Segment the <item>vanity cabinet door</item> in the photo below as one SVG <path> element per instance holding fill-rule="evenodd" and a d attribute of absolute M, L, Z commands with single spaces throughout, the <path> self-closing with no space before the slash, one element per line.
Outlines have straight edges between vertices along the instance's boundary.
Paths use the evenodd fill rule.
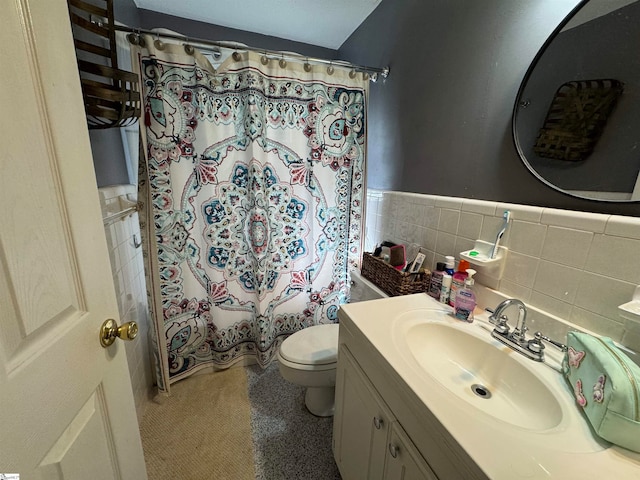
<path fill-rule="evenodd" d="M 336 382 L 336 406 L 334 418 L 333 442 L 334 456 L 343 480 L 383 480 L 384 465 L 390 428 L 394 418 L 371 385 L 347 349 L 341 345 L 339 353 Z"/>
<path fill-rule="evenodd" d="M 384 480 L 437 480 L 437 478 L 404 431 L 398 422 L 394 422 L 391 426 L 384 472 Z"/>

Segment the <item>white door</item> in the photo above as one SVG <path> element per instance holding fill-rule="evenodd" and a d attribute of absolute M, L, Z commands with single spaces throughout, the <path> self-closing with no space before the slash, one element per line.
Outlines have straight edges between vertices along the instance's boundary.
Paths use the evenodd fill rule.
<path fill-rule="evenodd" d="M 103 350 L 97 336 L 103 320 L 118 317 L 89 144 L 67 10 L 66 0 L 12 0 L 3 2 L 0 29 L 0 310 L 0 473 L 20 473 L 20 479 L 70 479 L 77 480 L 120 479 L 143 480 L 147 478 L 122 340 Z"/>

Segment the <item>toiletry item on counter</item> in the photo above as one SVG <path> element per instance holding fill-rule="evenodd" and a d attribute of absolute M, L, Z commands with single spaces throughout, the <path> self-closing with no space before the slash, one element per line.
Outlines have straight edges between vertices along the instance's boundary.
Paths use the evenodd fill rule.
<path fill-rule="evenodd" d="M 441 288 L 440 299 L 439 299 L 441 303 L 448 303 L 452 278 L 451 274 L 444 273 L 442 277 L 442 284 Z"/>
<path fill-rule="evenodd" d="M 398 270 L 402 271 L 406 264 L 406 259 L 405 246 L 401 244 L 390 247 L 390 256 L 389 263 Z"/>
<path fill-rule="evenodd" d="M 390 248 L 397 245 L 395 243 L 388 241 L 383 241 L 380 245 L 376 247 L 372 256 L 381 258 L 388 263 L 390 255 Z M 387 257 L 385 260 L 385 256 Z"/>
<path fill-rule="evenodd" d="M 411 268 L 414 268 L 415 261 L 420 253 L 420 247 L 417 243 L 412 243 L 407 245 L 405 251 L 406 259 L 405 269 L 402 271 L 409 272 Z M 416 271 L 419 270 L 420 266 L 417 266 Z"/>
<path fill-rule="evenodd" d="M 443 274 L 444 276 L 445 263 L 439 261 L 436 265 L 436 270 L 431 273 L 430 286 L 429 284 L 428 294 L 439 301 L 440 298 Z"/>
<path fill-rule="evenodd" d="M 445 269 L 446 273 L 452 276 L 453 276 L 454 272 L 455 264 L 455 258 L 452 256 L 445 256 Z"/>
<path fill-rule="evenodd" d="M 467 260 L 461 259 L 459 262 L 456 272 L 453 274 L 449 301 L 449 305 L 455 307 L 455 299 L 458 291 L 464 287 L 464 282 L 467 277 L 467 269 L 471 266 Z"/>
<path fill-rule="evenodd" d="M 475 293 L 473 289 L 474 282 L 473 275 L 477 272 L 474 270 L 469 268 L 465 271 L 468 275 L 464 282 L 464 287 L 460 290 L 457 293 L 454 310 L 454 316 L 459 319 L 470 323 L 474 321 L 474 310 L 477 303 Z"/>

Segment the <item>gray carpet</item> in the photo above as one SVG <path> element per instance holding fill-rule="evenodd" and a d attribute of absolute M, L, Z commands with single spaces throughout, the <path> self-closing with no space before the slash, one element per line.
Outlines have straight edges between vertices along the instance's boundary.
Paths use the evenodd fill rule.
<path fill-rule="evenodd" d="M 331 445 L 333 417 L 319 418 L 309 413 L 304 405 L 304 388 L 286 382 L 280 375 L 276 361 L 264 370 L 258 366 L 247 367 L 247 372 L 251 417 L 251 426 L 254 451 L 256 480 L 340 480 L 340 475 L 333 459 Z"/>

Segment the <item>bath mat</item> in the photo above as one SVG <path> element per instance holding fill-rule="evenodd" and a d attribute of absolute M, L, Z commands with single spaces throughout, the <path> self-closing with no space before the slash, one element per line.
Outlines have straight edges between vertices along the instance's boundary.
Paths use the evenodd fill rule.
<path fill-rule="evenodd" d="M 250 423 L 250 406 L 247 394 L 247 376 L 243 367 L 237 367 L 211 374 L 195 375 L 174 384 L 170 396 L 161 403 L 151 402 L 147 408 L 140 424 L 141 434 L 149 480 L 251 480 L 255 478 L 253 466 L 253 453 Z"/>
<path fill-rule="evenodd" d="M 246 368 L 251 409 L 251 424 L 255 461 L 256 480 L 340 480 L 341 478 L 333 458 L 331 447 L 333 417 L 322 418 L 316 417 L 308 412 L 304 404 L 304 389 L 286 381 L 280 375 L 277 363 L 274 362 L 264 370 L 256 365 Z"/>

